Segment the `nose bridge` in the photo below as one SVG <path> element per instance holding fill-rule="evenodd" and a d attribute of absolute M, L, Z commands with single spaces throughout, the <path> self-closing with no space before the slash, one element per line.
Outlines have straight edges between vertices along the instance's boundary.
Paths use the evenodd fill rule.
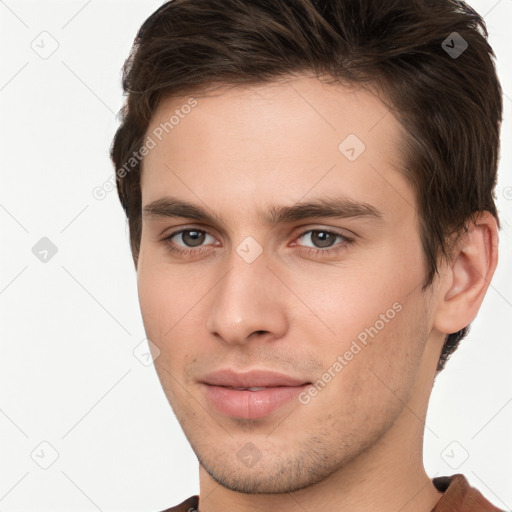
<path fill-rule="evenodd" d="M 234 343 L 243 343 L 255 332 L 267 333 L 270 337 L 282 337 L 286 329 L 286 314 L 283 297 L 283 293 L 277 289 L 283 286 L 268 267 L 269 261 L 265 254 L 255 244 L 253 240 L 245 240 L 238 247 L 234 248 L 227 263 L 228 271 L 212 291 L 211 306 L 208 312 L 206 326 L 208 331 L 221 337 L 224 341 Z"/>

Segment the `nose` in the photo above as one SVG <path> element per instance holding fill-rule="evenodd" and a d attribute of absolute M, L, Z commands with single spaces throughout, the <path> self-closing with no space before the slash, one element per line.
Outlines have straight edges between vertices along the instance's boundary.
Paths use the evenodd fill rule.
<path fill-rule="evenodd" d="M 208 332 L 227 343 L 234 344 L 244 344 L 251 340 L 258 338 L 270 340 L 280 338 L 285 335 L 288 325 L 286 302 L 287 296 L 285 287 L 275 274 L 276 270 L 269 268 L 269 263 L 263 252 L 255 261 L 248 263 L 234 251 L 229 263 L 229 270 L 211 292 L 206 325 Z"/>

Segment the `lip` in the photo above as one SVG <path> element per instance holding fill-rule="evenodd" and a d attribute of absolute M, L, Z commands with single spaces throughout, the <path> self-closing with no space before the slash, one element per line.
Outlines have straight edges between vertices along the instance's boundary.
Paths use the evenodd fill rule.
<path fill-rule="evenodd" d="M 270 371 L 256 370 L 240 373 L 230 369 L 222 369 L 206 375 L 201 382 L 201 386 L 210 405 L 219 412 L 230 417 L 248 419 L 262 419 L 299 396 L 311 383 L 291 376 Z M 241 387 L 265 387 L 266 389 L 254 391 L 233 389 Z"/>
<path fill-rule="evenodd" d="M 201 382 L 212 385 L 228 387 L 272 387 L 285 386 L 290 387 L 301 386 L 309 382 L 304 379 L 298 378 L 272 371 L 264 370 L 252 370 L 244 372 L 238 372 L 229 368 L 218 370 L 208 374 L 201 379 Z"/>

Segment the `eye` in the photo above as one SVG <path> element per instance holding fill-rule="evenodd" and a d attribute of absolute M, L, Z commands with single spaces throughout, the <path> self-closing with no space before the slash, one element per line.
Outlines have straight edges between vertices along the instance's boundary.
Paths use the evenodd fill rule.
<path fill-rule="evenodd" d="M 297 240 L 305 239 L 309 238 L 313 245 L 309 247 L 305 247 L 307 253 L 318 255 L 318 254 L 325 255 L 330 255 L 334 252 L 340 250 L 354 242 L 354 239 L 349 237 L 344 234 L 338 232 L 322 229 L 318 229 L 316 230 L 309 230 L 302 233 L 297 237 Z M 336 239 L 340 239 L 340 243 L 335 245 Z"/>
<path fill-rule="evenodd" d="M 169 252 L 179 254 L 189 254 L 202 252 L 201 249 L 206 238 L 209 237 L 214 241 L 216 240 L 204 230 L 194 229 L 183 229 L 172 233 L 161 240 L 166 245 Z M 181 246 L 176 242 L 180 240 L 184 242 L 184 246 Z"/>
<path fill-rule="evenodd" d="M 183 230 L 176 233 L 172 238 L 175 236 L 180 235 L 183 242 L 189 247 L 197 247 L 201 245 L 204 241 L 207 235 L 205 231 L 197 230 Z"/>
<path fill-rule="evenodd" d="M 321 230 L 310 230 L 303 233 L 299 238 L 303 238 L 309 235 L 309 239 L 315 244 L 315 247 L 322 248 L 330 248 L 337 238 L 341 236 L 339 234 L 327 231 Z"/>
<path fill-rule="evenodd" d="M 197 255 L 210 250 L 208 246 L 213 242 L 214 244 L 216 239 L 204 230 L 189 228 L 176 231 L 164 237 L 161 241 L 165 244 L 167 249 L 170 253 L 182 256 L 191 255 Z M 309 238 L 313 245 L 309 247 L 294 243 L 292 245 L 297 245 L 302 248 L 306 253 L 323 256 L 327 256 L 344 248 L 354 242 L 354 239 L 347 236 L 339 232 L 322 229 L 303 231 L 295 240 L 299 240 Z M 207 246 L 204 242 L 209 242 Z M 336 240 L 340 242 L 335 244 Z"/>

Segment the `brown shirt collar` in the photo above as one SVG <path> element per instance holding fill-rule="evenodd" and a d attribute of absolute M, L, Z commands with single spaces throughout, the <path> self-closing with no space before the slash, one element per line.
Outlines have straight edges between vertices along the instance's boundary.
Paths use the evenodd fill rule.
<path fill-rule="evenodd" d="M 444 494 L 431 512 L 504 512 L 493 505 L 476 489 L 470 486 L 466 478 L 461 473 L 449 476 L 445 476 L 433 478 L 433 482 L 436 488 Z"/>
<path fill-rule="evenodd" d="M 463 474 L 456 474 L 449 476 L 445 476 L 433 478 L 433 484 L 443 495 L 431 512 L 503 512 L 503 510 L 497 508 L 484 498 L 482 494 L 477 490 L 470 486 Z M 161 512 L 197 512 L 199 501 L 198 494 L 189 498 L 178 505 Z"/>

